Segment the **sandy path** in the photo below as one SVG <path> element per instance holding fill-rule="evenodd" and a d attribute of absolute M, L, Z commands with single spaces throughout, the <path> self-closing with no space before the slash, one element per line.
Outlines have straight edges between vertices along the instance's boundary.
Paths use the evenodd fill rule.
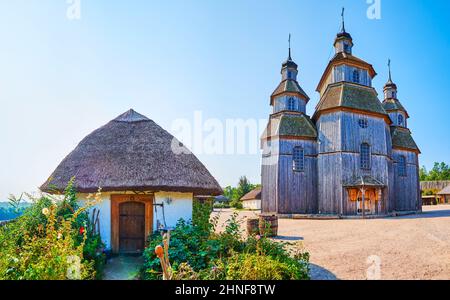
<path fill-rule="evenodd" d="M 376 270 L 376 260 L 380 260 L 380 271 L 381 279 L 450 279 L 450 206 L 424 207 L 424 214 L 415 216 L 369 220 L 288 220 L 284 219 L 279 221 L 279 239 L 289 241 L 302 240 L 305 247 L 311 254 L 312 274 L 313 279 L 367 279 L 367 269 Z M 233 212 L 229 210 L 224 210 L 219 213 L 221 225 Z M 249 216 L 255 216 L 254 212 L 239 212 L 239 218 L 242 220 Z M 366 260 L 373 255 L 371 263 Z"/>

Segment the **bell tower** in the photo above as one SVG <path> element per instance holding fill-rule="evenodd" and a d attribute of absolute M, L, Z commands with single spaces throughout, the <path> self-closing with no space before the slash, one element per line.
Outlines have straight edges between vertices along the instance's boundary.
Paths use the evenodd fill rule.
<path fill-rule="evenodd" d="M 352 54 L 353 42 L 353 40 L 350 34 L 346 32 L 345 25 L 345 20 L 344 16 L 345 8 L 342 8 L 342 12 L 341 16 L 342 18 L 342 22 L 341 31 L 338 33 L 334 43 L 335 50 L 336 54 L 341 53 Z"/>
<path fill-rule="evenodd" d="M 282 64 L 281 73 L 281 82 L 272 94 L 270 104 L 273 108 L 273 113 L 286 112 L 297 112 L 306 114 L 306 105 L 310 99 L 308 96 L 300 86 L 297 80 L 298 74 L 298 65 L 293 61 L 291 53 L 291 35 L 289 35 L 289 51 L 287 60 Z"/>
<path fill-rule="evenodd" d="M 408 113 L 400 102 L 397 97 L 398 89 L 396 84 L 392 81 L 391 66 L 391 61 L 389 58 L 388 63 L 389 73 L 389 77 L 387 82 L 384 87 L 384 96 L 383 107 L 389 115 L 391 120 L 392 120 L 393 126 L 397 126 L 407 128 L 407 119 L 409 119 Z"/>
<path fill-rule="evenodd" d="M 289 51 L 287 60 L 282 63 L 281 74 L 281 81 L 270 97 L 270 104 L 273 110 L 266 128 L 261 139 L 261 147 L 263 151 L 261 172 L 262 180 L 262 212 L 267 213 L 275 213 L 281 215 L 288 215 L 293 213 L 304 214 L 317 213 L 317 160 L 316 156 L 317 148 L 317 130 L 310 117 L 306 115 L 306 106 L 309 100 L 308 96 L 300 86 L 297 80 L 298 72 L 298 65 L 293 61 L 290 42 L 292 37 L 289 34 Z"/>

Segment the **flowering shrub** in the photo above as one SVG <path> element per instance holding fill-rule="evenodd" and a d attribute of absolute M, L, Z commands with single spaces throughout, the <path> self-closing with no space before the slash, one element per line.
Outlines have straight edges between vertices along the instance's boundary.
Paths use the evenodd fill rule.
<path fill-rule="evenodd" d="M 17 280 L 53 280 L 76 279 L 95 279 L 97 274 L 95 267 L 99 266 L 97 260 L 92 257 L 98 257 L 95 253 L 100 245 L 98 236 L 86 229 L 89 221 L 86 209 L 95 204 L 99 197 L 82 208 L 78 207 L 72 180 L 66 190 L 63 200 L 51 199 L 47 197 L 35 199 L 33 205 L 28 208 L 23 215 L 12 223 L 0 229 L 0 279 Z"/>
<path fill-rule="evenodd" d="M 170 235 L 169 258 L 174 275 L 174 279 L 230 280 L 255 280 L 308 279 L 309 254 L 303 251 L 299 246 L 295 247 L 291 244 L 275 242 L 265 237 L 253 236 L 243 239 L 240 225 L 235 214 L 227 221 L 225 229 L 222 233 L 216 233 L 217 218 L 210 219 L 210 213 L 206 214 L 206 210 L 202 213 L 196 212 L 195 222 L 186 222 L 181 220 Z M 147 279 L 162 279 L 162 272 L 160 262 L 155 253 L 155 247 L 162 244 L 162 234 L 156 233 L 150 238 L 148 247 L 144 252 L 144 264 L 142 278 Z M 195 204 L 194 209 L 205 209 Z"/>

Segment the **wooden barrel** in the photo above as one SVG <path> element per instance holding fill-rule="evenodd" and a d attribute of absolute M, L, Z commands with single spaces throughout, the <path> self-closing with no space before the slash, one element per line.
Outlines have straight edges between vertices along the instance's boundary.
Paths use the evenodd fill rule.
<path fill-rule="evenodd" d="M 259 234 L 259 219 L 257 218 L 248 218 L 247 221 L 247 231 L 248 235 L 254 235 Z"/>
<path fill-rule="evenodd" d="M 259 219 L 259 230 L 261 235 L 264 236 L 270 237 L 274 237 L 278 235 L 278 217 L 275 215 L 261 215 Z"/>

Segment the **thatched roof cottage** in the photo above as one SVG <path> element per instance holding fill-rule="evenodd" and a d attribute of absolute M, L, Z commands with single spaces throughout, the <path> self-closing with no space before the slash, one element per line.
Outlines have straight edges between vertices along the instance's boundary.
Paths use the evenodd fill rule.
<path fill-rule="evenodd" d="M 240 199 L 242 202 L 243 206 L 245 209 L 256 210 L 260 210 L 261 208 L 261 194 L 262 190 L 260 186 L 251 191 L 245 195 Z"/>
<path fill-rule="evenodd" d="M 46 182 L 42 185 L 41 190 L 49 193 L 62 192 L 71 178 L 75 176 L 75 186 L 81 200 L 86 199 L 89 193 L 95 193 L 101 188 L 103 200 L 99 206 L 100 214 L 100 230 L 102 238 L 108 247 L 114 252 L 138 252 L 143 250 L 148 235 L 160 227 L 173 227 L 179 219 L 190 219 L 192 215 L 192 203 L 195 195 L 220 195 L 222 190 L 218 183 L 201 162 L 175 138 L 153 121 L 135 111 L 130 110 L 88 135 L 60 164 Z"/>

